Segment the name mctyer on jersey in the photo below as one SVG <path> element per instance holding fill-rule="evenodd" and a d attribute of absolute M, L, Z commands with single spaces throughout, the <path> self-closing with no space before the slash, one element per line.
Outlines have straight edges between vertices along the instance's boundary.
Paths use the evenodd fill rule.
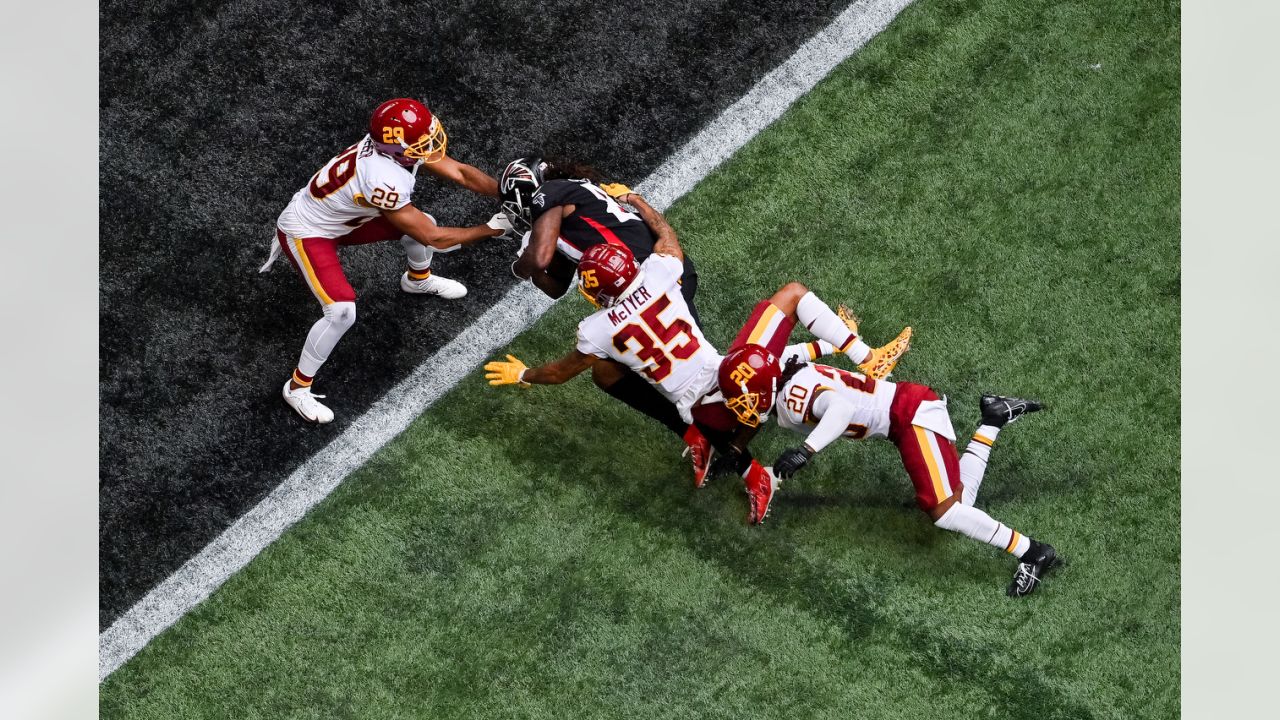
<path fill-rule="evenodd" d="M 626 320 L 641 307 L 649 302 L 652 298 L 648 287 L 642 286 L 623 299 L 608 312 L 607 317 L 611 323 L 615 326 Z"/>

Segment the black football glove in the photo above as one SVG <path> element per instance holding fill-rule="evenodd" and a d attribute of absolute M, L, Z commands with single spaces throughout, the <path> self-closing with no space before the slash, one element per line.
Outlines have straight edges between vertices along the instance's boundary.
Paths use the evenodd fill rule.
<path fill-rule="evenodd" d="M 785 450 L 775 462 L 773 466 L 774 474 L 781 479 L 788 479 L 805 466 L 814 453 L 804 446 Z"/>

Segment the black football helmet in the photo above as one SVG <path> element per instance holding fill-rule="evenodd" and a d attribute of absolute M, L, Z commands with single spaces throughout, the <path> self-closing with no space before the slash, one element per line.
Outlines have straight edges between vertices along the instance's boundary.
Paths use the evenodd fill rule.
<path fill-rule="evenodd" d="M 542 185 L 548 164 L 541 158 L 536 156 L 527 156 L 511 161 L 502 172 L 499 182 L 499 191 L 502 203 L 501 208 L 518 232 L 524 233 L 530 230 L 532 225 L 531 210 L 533 193 Z"/>

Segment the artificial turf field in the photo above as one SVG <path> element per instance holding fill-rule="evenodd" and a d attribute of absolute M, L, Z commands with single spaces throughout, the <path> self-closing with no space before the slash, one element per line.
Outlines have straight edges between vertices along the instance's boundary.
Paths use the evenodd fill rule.
<path fill-rule="evenodd" d="M 252 564 L 102 684 L 101 714 L 117 718 L 568 717 L 1173 717 L 1179 713 L 1179 521 L 1178 4 L 935 2 L 922 0 L 666 214 L 701 268 L 700 309 L 708 339 L 723 348 L 756 301 L 791 278 L 859 311 L 868 340 L 882 342 L 909 323 L 917 338 L 894 378 L 926 383 L 947 394 L 962 438 L 976 425 L 978 395 L 991 390 L 1040 398 L 1052 408 L 1009 427 L 998 440 L 977 504 L 1011 526 L 1056 545 L 1071 561 L 1028 601 L 1003 597 L 1013 562 L 995 550 L 935 529 L 916 509 L 895 449 L 888 442 L 838 443 L 783 488 L 764 527 L 745 527 L 741 484 L 728 476 L 695 493 L 675 439 L 594 389 L 585 377 L 561 388 L 489 389 L 478 370 Z M 533 365 L 567 352 L 586 304 L 568 297 L 507 350 Z M 773 428 L 756 445 L 765 460 L 799 439 Z"/>

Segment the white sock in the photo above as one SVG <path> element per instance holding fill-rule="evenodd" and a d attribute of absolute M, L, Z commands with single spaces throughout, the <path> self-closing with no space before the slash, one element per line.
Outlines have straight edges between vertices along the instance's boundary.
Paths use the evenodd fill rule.
<path fill-rule="evenodd" d="M 790 345 L 785 348 L 779 361 L 784 368 L 790 359 L 795 358 L 802 362 L 812 362 L 823 356 L 834 354 L 836 350 L 832 343 L 822 340 Z"/>
<path fill-rule="evenodd" d="M 798 303 L 796 312 L 797 318 L 813 335 L 832 344 L 835 348 L 845 353 L 856 363 L 864 363 L 872 349 L 861 341 L 829 307 L 812 292 L 808 292 Z"/>
<path fill-rule="evenodd" d="M 962 534 L 972 539 L 1003 549 L 1016 557 L 1020 557 L 1029 549 L 1031 540 L 1020 533 L 1000 523 L 981 510 L 961 503 L 956 503 L 934 522 L 936 526 Z"/>
<path fill-rule="evenodd" d="M 314 377 L 342 336 L 355 323 L 356 311 L 354 302 L 340 302 L 325 305 L 324 314 L 310 329 L 297 365 L 298 371 L 307 376 Z"/>
<path fill-rule="evenodd" d="M 999 427 L 984 425 L 978 428 L 970 442 L 968 443 L 959 463 L 961 479 L 964 486 L 963 499 L 964 504 L 971 506 L 975 504 L 977 495 L 984 476 L 992 446 L 999 431 Z"/>
<path fill-rule="evenodd" d="M 408 236 L 404 236 L 400 241 L 406 252 L 409 268 L 420 273 L 429 270 L 435 250 L 419 243 Z"/>

